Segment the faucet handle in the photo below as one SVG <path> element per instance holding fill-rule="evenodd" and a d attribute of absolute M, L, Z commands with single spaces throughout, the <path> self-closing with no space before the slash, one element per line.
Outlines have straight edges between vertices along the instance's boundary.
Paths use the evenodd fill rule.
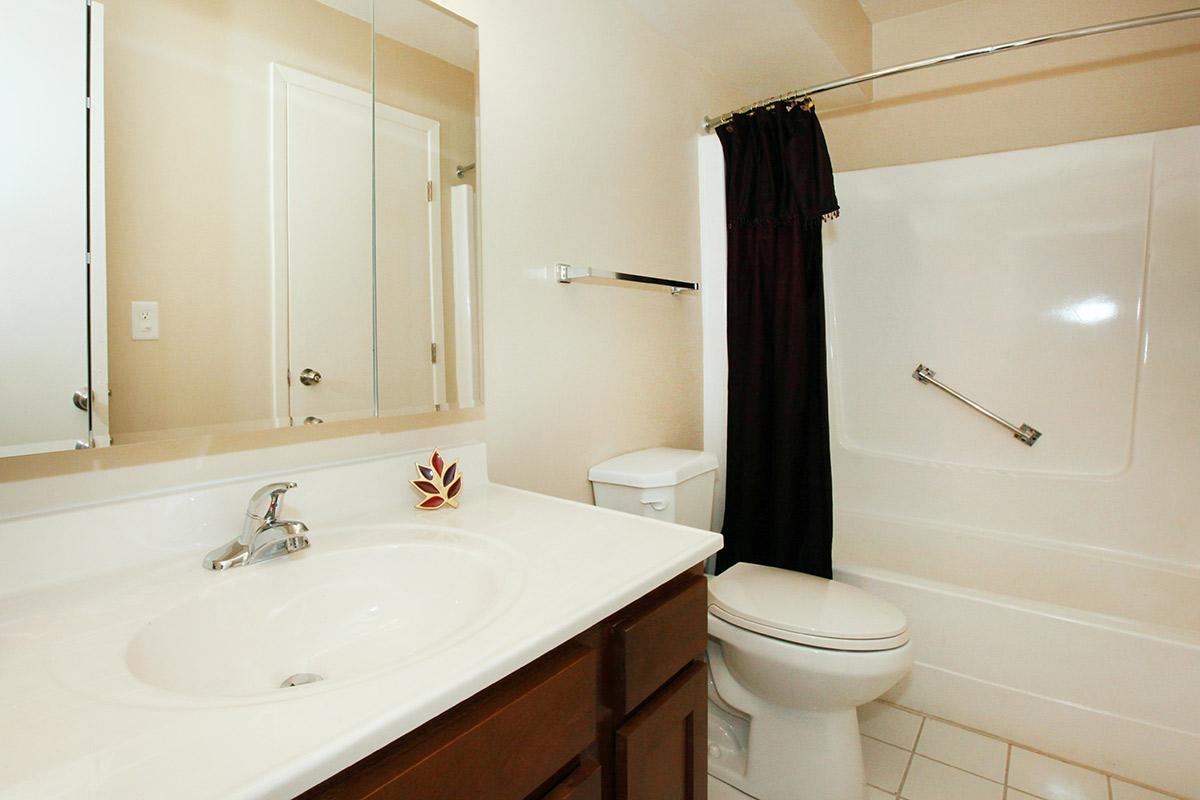
<path fill-rule="evenodd" d="M 255 491 L 249 501 L 246 512 L 246 516 L 256 520 L 261 520 L 265 523 L 272 524 L 277 520 L 279 508 L 282 504 L 282 497 L 291 489 L 296 488 L 297 484 L 291 481 L 268 484 Z"/>

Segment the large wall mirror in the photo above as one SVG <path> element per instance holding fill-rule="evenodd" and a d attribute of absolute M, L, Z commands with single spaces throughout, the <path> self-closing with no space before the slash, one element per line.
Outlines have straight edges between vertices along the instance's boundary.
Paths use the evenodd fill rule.
<path fill-rule="evenodd" d="M 474 26 L 423 0 L 102 0 L 0 0 L 0 97 L 8 111 L 0 137 L 0 456 L 463 408 L 481 403 L 477 166 L 477 38 Z"/>

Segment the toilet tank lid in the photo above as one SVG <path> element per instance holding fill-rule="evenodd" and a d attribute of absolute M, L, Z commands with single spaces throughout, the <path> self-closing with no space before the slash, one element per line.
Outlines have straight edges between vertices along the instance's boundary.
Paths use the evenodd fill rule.
<path fill-rule="evenodd" d="M 718 462 L 715 455 L 700 451 L 660 447 L 627 453 L 605 461 L 592 467 L 589 472 L 589 481 L 638 488 L 649 488 L 675 486 L 691 478 L 718 469 Z"/>
<path fill-rule="evenodd" d="M 892 604 L 855 586 L 793 571 L 742 562 L 734 565 L 708 582 L 710 612 L 732 624 L 778 638 L 835 649 L 854 650 L 890 649 L 907 641 L 907 622 L 903 613 Z"/>

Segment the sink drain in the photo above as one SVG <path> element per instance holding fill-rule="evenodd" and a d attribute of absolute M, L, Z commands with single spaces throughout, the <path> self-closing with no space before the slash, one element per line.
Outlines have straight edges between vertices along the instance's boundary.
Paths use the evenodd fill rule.
<path fill-rule="evenodd" d="M 280 688 L 285 688 L 314 683 L 323 680 L 323 676 L 313 673 L 297 673 L 287 678 L 280 684 Z"/>

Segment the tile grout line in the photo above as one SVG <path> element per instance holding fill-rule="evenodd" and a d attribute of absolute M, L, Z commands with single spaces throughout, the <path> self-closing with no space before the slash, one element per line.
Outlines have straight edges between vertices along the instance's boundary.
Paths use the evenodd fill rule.
<path fill-rule="evenodd" d="M 1106 775 L 1106 783 L 1108 795 L 1108 800 L 1113 800 L 1113 794 L 1112 779 L 1110 775 Z"/>
<path fill-rule="evenodd" d="M 916 737 L 914 739 L 912 747 L 909 751 L 909 757 L 899 783 L 895 797 L 899 800 L 904 789 L 906 781 L 916 753 L 916 749 L 919 743 L 925 724 L 927 718 L 922 714 L 921 720 Z"/>
<path fill-rule="evenodd" d="M 888 746 L 908 752 L 912 752 L 915 748 L 915 742 L 911 745 L 906 746 L 897 744 L 893 742 L 868 734 L 860 732 L 860 736 Z"/>
<path fill-rule="evenodd" d="M 1007 784 L 1006 777 L 1003 782 L 979 773 L 974 772 L 958 765 L 932 757 L 926 753 L 918 753 L 914 750 L 914 755 L 919 755 L 924 759 L 941 765 L 980 779 L 1003 786 Z"/>
<path fill-rule="evenodd" d="M 1012 752 L 1012 744 L 1008 743 L 1006 747 L 1006 757 L 1005 762 L 1003 787 L 1004 785 L 1003 796 L 1004 800 L 1008 800 L 1009 790 L 1009 773 L 1011 764 Z"/>

